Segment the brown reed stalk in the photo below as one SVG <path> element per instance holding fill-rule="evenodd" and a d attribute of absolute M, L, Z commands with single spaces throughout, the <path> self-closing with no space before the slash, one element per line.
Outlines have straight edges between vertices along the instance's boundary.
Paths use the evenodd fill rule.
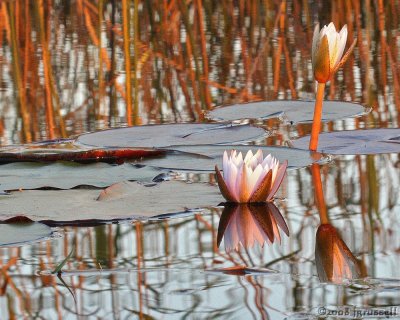
<path fill-rule="evenodd" d="M 131 68 L 130 37 L 130 0 L 122 0 L 122 5 L 123 41 L 124 46 L 125 66 L 125 89 L 126 111 L 126 120 L 128 125 L 131 126 L 133 125 L 132 118 L 132 96 L 131 73 Z"/>
<path fill-rule="evenodd" d="M 46 118 L 48 137 L 53 140 L 55 137 L 54 131 L 55 127 L 54 115 L 52 93 L 49 73 L 50 71 L 50 61 L 48 52 L 47 47 L 47 43 L 45 34 L 44 11 L 44 7 L 43 0 L 37 0 L 36 5 L 39 22 L 39 36 L 42 48 L 42 55 L 44 72 L 45 84 L 45 90 L 46 112 Z"/>
<path fill-rule="evenodd" d="M 203 13 L 203 9 L 202 0 L 197 0 L 195 2 L 199 28 L 200 36 L 201 49 L 202 61 L 202 68 L 203 70 L 202 79 L 209 79 L 209 67 L 208 56 L 206 46 L 206 42 L 205 29 L 203 21 L 204 20 Z M 212 100 L 210 91 L 207 82 L 203 83 L 203 92 L 205 101 L 206 109 L 210 109 L 212 105 Z"/>
<path fill-rule="evenodd" d="M 386 90 L 387 82 L 387 71 L 386 73 L 387 68 L 386 55 L 387 54 L 386 50 L 385 19 L 385 13 L 383 0 L 377 0 L 378 12 L 378 27 L 379 31 L 380 49 L 380 60 L 381 58 L 380 64 L 381 78 L 380 76 L 381 84 L 384 90 Z M 385 103 L 386 101 L 386 95 L 384 95 Z"/>
<path fill-rule="evenodd" d="M 134 0 L 133 28 L 134 36 L 134 43 L 133 41 L 134 49 L 133 72 L 134 91 L 133 112 L 133 121 L 134 125 L 138 125 L 142 123 L 139 117 L 139 105 L 138 103 L 139 85 L 138 79 L 139 59 L 140 32 L 139 25 L 139 0 Z"/>
<path fill-rule="evenodd" d="M 141 222 L 137 222 L 135 223 L 136 233 L 136 237 L 137 259 L 137 266 L 138 270 L 137 275 L 139 299 L 139 315 L 141 319 L 143 316 L 143 304 L 142 283 L 142 274 L 141 270 L 144 259 L 143 254 L 142 241 L 142 227 Z"/>
<path fill-rule="evenodd" d="M 26 92 L 23 86 L 23 82 L 21 71 L 21 66 L 19 50 L 19 46 L 17 40 L 18 39 L 16 31 L 15 16 L 15 2 L 2 2 L 2 9 L 8 31 L 8 37 L 11 48 L 12 54 L 13 70 L 17 92 L 19 100 L 19 112 L 22 119 L 23 127 L 23 135 L 24 133 L 23 141 L 30 143 L 32 139 L 30 128 L 30 119 L 27 106 L 26 97 Z"/>
<path fill-rule="evenodd" d="M 198 61 L 193 32 L 193 29 L 189 21 L 189 13 L 187 7 L 186 1 L 178 1 L 179 7 L 183 24 L 187 33 L 186 39 L 187 57 L 189 72 L 192 83 L 192 88 L 195 101 L 195 107 L 197 111 L 197 115 L 200 119 L 202 116 L 201 107 L 197 105 L 199 101 L 204 106 L 204 99 L 203 95 L 200 95 L 198 86 L 201 84 L 200 77 L 200 67 Z M 194 70 L 191 62 L 192 60 L 194 63 Z"/>
<path fill-rule="evenodd" d="M 98 95 L 97 108 L 95 109 L 96 119 L 99 120 L 100 118 L 100 110 L 104 93 L 105 88 L 103 76 L 103 70 L 102 47 L 102 39 L 103 17 L 103 13 L 104 1 L 102 0 L 98 0 L 98 8 L 97 6 L 98 14 L 98 49 L 98 58 L 99 62 L 98 69 Z"/>
<path fill-rule="evenodd" d="M 280 10 L 281 14 L 280 17 L 279 26 L 280 30 L 278 38 L 278 44 L 274 57 L 274 97 L 277 98 L 279 92 L 279 88 L 281 64 L 281 59 L 282 51 L 283 47 L 284 35 L 286 12 L 286 1 L 282 1 L 280 5 Z"/>

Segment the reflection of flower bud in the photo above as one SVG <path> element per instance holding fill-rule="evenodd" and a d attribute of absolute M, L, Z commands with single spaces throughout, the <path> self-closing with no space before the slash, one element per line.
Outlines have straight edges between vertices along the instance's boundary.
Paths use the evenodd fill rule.
<path fill-rule="evenodd" d="M 269 155 L 264 158 L 261 149 L 254 155 L 250 149 L 243 160 L 242 152 L 238 153 L 236 150 L 232 150 L 229 155 L 225 150 L 223 158 L 223 177 L 217 166 L 215 167 L 218 184 L 222 194 L 227 201 L 239 203 L 271 201 L 278 189 L 284 177 L 287 166 L 287 160 L 281 166 L 278 160 Z"/>
<path fill-rule="evenodd" d="M 325 282 L 342 283 L 343 279 L 352 279 L 359 278 L 361 274 L 357 260 L 347 246 L 340 237 L 336 229 L 331 224 L 321 224 L 318 229 L 316 236 L 315 257 L 318 274 L 320 281 Z"/>
<path fill-rule="evenodd" d="M 341 30 L 339 34 L 337 31 L 332 21 L 328 26 L 324 26 L 320 31 L 319 24 L 315 27 L 313 38 L 312 51 L 312 62 L 315 80 L 321 83 L 326 83 L 330 78 L 345 61 L 345 58 L 342 64 L 341 59 L 344 51 L 347 39 L 347 28 L 346 24 Z"/>
<path fill-rule="evenodd" d="M 225 251 L 237 250 L 241 245 L 246 248 L 253 247 L 256 242 L 262 247 L 265 242 L 272 243 L 276 240 L 281 241 L 280 230 L 289 236 L 289 231 L 284 219 L 276 206 L 272 203 L 256 205 L 244 204 L 227 204 L 224 209 L 218 227 L 217 244 L 220 244 L 224 236 Z"/>

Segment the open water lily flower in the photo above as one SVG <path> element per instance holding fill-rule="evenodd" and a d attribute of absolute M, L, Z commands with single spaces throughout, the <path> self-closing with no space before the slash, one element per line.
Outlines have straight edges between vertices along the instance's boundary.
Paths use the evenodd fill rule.
<path fill-rule="evenodd" d="M 355 40 L 343 59 L 342 58 L 346 44 L 347 38 L 347 25 L 343 26 L 339 34 L 336 30 L 335 26 L 332 21 L 328 26 L 324 26 L 320 31 L 319 24 L 317 24 L 314 31 L 312 49 L 312 63 L 315 79 L 320 83 L 326 83 L 331 77 L 344 63 L 354 48 L 356 42 Z"/>
<path fill-rule="evenodd" d="M 232 150 L 229 154 L 225 151 L 223 157 L 223 176 L 216 165 L 215 168 L 218 184 L 222 194 L 228 202 L 243 203 L 251 203 L 272 201 L 273 197 L 281 184 L 284 177 L 288 163 L 286 161 L 282 164 L 270 154 L 264 158 L 260 148 L 255 154 L 249 149 L 244 159 L 242 153 Z"/>

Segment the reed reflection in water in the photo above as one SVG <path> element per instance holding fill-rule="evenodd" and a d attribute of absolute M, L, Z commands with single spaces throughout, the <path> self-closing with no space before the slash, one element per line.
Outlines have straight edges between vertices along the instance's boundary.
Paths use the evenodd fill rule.
<path fill-rule="evenodd" d="M 26 1 L 0 1 L 0 136 L 2 145 L 68 136 L 109 127 L 150 123 L 202 120 L 203 112 L 217 105 L 258 100 L 314 98 L 314 90 L 310 56 L 313 25 L 318 21 L 323 25 L 332 20 L 337 26 L 347 23 L 350 37 L 358 39 L 354 54 L 327 88 L 327 98 L 357 101 L 374 108 L 370 114 L 361 118 L 341 120 L 324 124 L 324 131 L 377 127 L 398 127 L 400 118 L 399 26 L 400 6 L 398 1 L 272 1 L 120 1 Z M 319 168 L 320 188 L 324 190 L 323 200 L 336 241 L 359 271 L 356 278 L 343 283 L 320 283 L 315 259 L 316 232 L 320 224 L 320 206 L 315 203 L 316 184 L 309 168 L 289 171 L 279 196 L 287 199 L 277 201 L 276 205 L 290 230 L 290 237 L 282 236 L 282 242 L 227 252 L 219 247 L 218 224 L 223 215 L 222 208 L 209 209 L 206 213 L 168 219 L 88 227 L 62 227 L 65 236 L 19 247 L 0 248 L 0 306 L 2 318 L 40 317 L 54 319 L 73 319 L 77 317 L 122 318 L 128 317 L 149 318 L 259 318 L 282 319 L 299 313 L 311 317 L 320 305 L 353 305 L 363 309 L 400 305 L 399 236 L 399 154 L 337 157 Z M 283 144 L 285 140 L 310 133 L 310 125 L 304 124 L 291 126 L 276 119 L 263 121 L 262 126 L 274 132 L 264 140 L 265 144 Z M 65 265 L 62 277 L 65 285 L 55 276 L 46 273 L 65 259 L 73 247 L 75 252 Z M 184 174 L 184 180 L 215 182 L 212 175 Z M 250 272 L 239 276 L 213 271 L 244 267 Z M 322 260 L 331 261 L 333 254 L 322 256 Z"/>

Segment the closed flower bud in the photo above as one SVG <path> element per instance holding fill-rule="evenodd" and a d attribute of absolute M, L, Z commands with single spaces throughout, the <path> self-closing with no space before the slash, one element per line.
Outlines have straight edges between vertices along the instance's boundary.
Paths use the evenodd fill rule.
<path fill-rule="evenodd" d="M 353 49 L 355 45 L 355 41 L 342 60 L 342 58 L 346 44 L 347 38 L 347 25 L 344 26 L 338 34 L 332 21 L 328 26 L 324 26 L 320 31 L 319 24 L 317 24 L 314 31 L 312 49 L 312 63 L 314 75 L 317 82 L 322 83 L 326 83 L 331 77 L 346 60 Z"/>

